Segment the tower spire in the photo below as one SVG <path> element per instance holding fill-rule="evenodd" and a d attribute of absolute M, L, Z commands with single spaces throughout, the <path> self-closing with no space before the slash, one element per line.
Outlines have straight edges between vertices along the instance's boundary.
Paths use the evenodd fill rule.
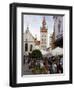
<path fill-rule="evenodd" d="M 46 23 L 45 16 L 43 17 L 42 26 L 45 28 Z"/>
<path fill-rule="evenodd" d="M 27 30 L 29 30 L 29 25 L 27 25 Z"/>
<path fill-rule="evenodd" d="M 29 31 L 29 26 L 27 25 L 26 29 L 26 33 L 30 32 Z"/>

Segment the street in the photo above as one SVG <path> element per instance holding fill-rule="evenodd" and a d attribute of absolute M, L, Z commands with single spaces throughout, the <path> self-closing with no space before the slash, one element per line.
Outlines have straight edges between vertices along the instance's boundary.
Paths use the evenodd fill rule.
<path fill-rule="evenodd" d="M 23 75 L 31 75 L 32 73 L 31 69 L 29 69 L 29 65 L 26 59 L 25 64 L 23 64 Z"/>

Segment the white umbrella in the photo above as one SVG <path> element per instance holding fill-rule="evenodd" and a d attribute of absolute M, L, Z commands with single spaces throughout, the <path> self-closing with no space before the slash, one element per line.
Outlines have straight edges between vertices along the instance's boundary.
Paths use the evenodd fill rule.
<path fill-rule="evenodd" d="M 40 50 L 43 55 L 49 54 L 48 53 L 48 51 L 42 50 Z"/>
<path fill-rule="evenodd" d="M 58 47 L 52 50 L 52 55 L 54 56 L 58 55 L 62 55 L 63 53 L 63 48 Z"/>

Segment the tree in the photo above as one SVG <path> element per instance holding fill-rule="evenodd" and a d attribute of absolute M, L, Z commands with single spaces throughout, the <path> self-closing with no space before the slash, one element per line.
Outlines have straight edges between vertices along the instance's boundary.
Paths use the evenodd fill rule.
<path fill-rule="evenodd" d="M 32 58 L 34 58 L 38 59 L 42 58 L 42 54 L 40 50 L 36 49 L 37 50 L 33 50 L 31 56 L 32 54 Z"/>

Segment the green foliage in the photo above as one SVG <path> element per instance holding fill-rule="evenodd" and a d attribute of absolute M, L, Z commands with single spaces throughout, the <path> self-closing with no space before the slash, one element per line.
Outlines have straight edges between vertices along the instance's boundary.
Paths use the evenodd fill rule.
<path fill-rule="evenodd" d="M 40 50 L 36 49 L 37 50 L 33 50 L 31 56 L 32 54 L 32 58 L 34 58 L 38 59 L 42 58 L 42 54 Z"/>
<path fill-rule="evenodd" d="M 39 68 L 41 67 L 35 66 L 32 71 L 34 74 L 47 74 L 47 71 L 45 67 Z"/>

